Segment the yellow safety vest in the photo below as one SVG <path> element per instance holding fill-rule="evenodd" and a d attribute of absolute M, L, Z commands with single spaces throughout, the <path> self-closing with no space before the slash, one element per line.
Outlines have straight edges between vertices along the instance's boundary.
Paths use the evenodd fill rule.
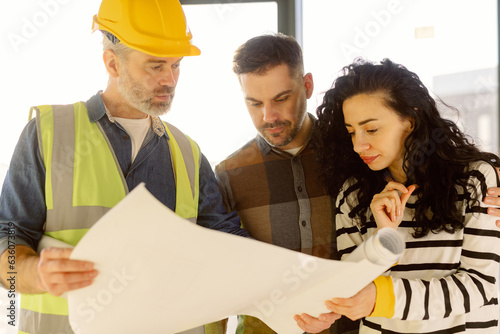
<path fill-rule="evenodd" d="M 92 225 L 103 215 L 127 195 L 128 188 L 113 150 L 100 124 L 89 120 L 87 108 L 84 103 L 79 102 L 71 105 L 45 105 L 32 108 L 31 113 L 36 110 L 36 118 L 39 146 L 46 172 L 45 191 L 47 213 L 44 234 L 75 246 Z M 182 217 L 195 222 L 198 211 L 199 187 L 199 171 L 201 155 L 198 145 L 191 139 L 176 128 L 164 122 L 165 128 L 169 136 L 169 146 L 171 153 L 176 185 L 176 213 Z M 25 294 L 21 295 L 19 333 L 34 334 L 73 333 L 68 320 L 68 307 L 66 298 L 45 294 Z"/>

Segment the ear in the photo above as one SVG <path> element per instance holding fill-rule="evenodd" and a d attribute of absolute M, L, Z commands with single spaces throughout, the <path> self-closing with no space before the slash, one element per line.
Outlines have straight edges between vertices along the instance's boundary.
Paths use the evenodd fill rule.
<path fill-rule="evenodd" d="M 304 85 L 306 89 L 306 96 L 308 100 L 312 95 L 314 89 L 314 85 L 313 78 L 311 73 L 306 73 L 303 78 L 304 82 Z"/>
<path fill-rule="evenodd" d="M 415 119 L 412 117 L 408 117 L 410 118 L 406 119 L 407 125 L 407 130 L 408 132 L 412 132 L 414 130 L 415 124 Z"/>
<path fill-rule="evenodd" d="M 120 62 L 116 54 L 111 50 L 108 49 L 104 51 L 103 56 L 103 60 L 108 73 L 113 78 L 117 78 L 120 74 Z"/>

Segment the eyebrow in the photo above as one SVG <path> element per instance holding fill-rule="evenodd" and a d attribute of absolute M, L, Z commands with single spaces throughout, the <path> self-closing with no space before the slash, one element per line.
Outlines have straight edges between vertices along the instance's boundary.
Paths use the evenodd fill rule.
<path fill-rule="evenodd" d="M 371 119 L 367 119 L 358 123 L 358 125 L 363 125 L 372 121 L 376 121 L 379 119 L 369 118 Z M 345 123 L 345 127 L 346 126 L 352 127 L 353 126 L 347 123 Z"/>
<path fill-rule="evenodd" d="M 292 91 L 291 89 L 279 93 L 272 98 L 274 100 L 279 98 L 283 96 L 284 95 L 290 94 Z M 250 97 L 245 97 L 245 100 L 255 102 L 262 102 L 254 98 Z"/>

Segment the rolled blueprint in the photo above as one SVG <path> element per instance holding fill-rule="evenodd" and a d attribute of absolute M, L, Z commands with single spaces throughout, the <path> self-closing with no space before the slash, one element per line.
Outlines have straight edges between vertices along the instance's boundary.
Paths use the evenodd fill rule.
<path fill-rule="evenodd" d="M 384 266 L 391 266 L 397 262 L 405 250 L 405 243 L 402 236 L 394 229 L 386 227 L 378 230 L 375 234 L 360 245 L 350 254 L 343 261 L 357 262 L 366 259 L 372 263 Z"/>

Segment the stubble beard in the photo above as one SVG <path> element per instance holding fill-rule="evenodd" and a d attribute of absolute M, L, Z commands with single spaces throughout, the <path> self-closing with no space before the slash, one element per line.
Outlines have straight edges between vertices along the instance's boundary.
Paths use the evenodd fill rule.
<path fill-rule="evenodd" d="M 297 122 L 293 124 L 288 120 L 271 123 L 266 123 L 258 129 L 260 134 L 268 144 L 274 147 L 282 147 L 287 145 L 294 140 L 301 128 L 303 123 L 306 116 L 306 104 L 305 99 L 299 107 L 299 111 L 297 116 Z M 265 129 L 279 127 L 282 126 L 285 128 L 281 133 L 273 134 L 266 133 Z"/>
<path fill-rule="evenodd" d="M 156 89 L 152 92 L 146 89 L 139 83 L 130 76 L 126 68 L 125 67 L 118 83 L 118 90 L 131 106 L 144 113 L 153 117 L 164 115 L 170 110 L 174 96 L 175 88 L 173 87 L 163 87 Z M 152 101 L 154 97 L 161 95 L 170 95 L 169 101 L 161 102 L 154 102 Z"/>

